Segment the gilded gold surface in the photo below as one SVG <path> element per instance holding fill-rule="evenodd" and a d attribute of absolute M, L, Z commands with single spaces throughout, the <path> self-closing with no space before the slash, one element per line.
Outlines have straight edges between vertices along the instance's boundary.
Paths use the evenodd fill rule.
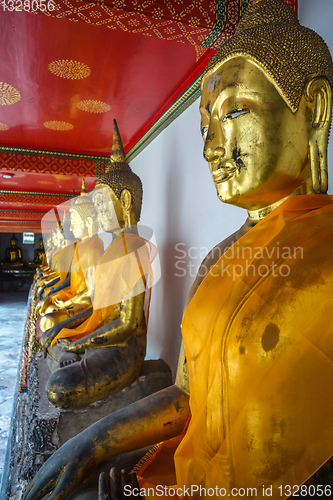
<path fill-rule="evenodd" d="M 83 177 L 81 192 L 80 196 L 76 198 L 74 203 L 70 209 L 71 223 L 71 230 L 76 238 L 82 239 L 87 233 L 87 219 L 92 217 L 94 205 L 91 199 L 87 194 L 84 177 Z"/>
<path fill-rule="evenodd" d="M 277 2 L 273 0 L 261 0 L 245 13 L 238 26 L 235 35 L 216 52 L 206 67 L 204 74 L 215 71 L 222 63 L 238 56 L 243 56 L 257 64 L 274 84 L 293 111 L 297 110 L 308 78 L 312 75 L 325 75 L 332 87 L 333 79 L 332 59 L 327 45 L 317 33 L 300 25 L 292 9 L 283 2 Z M 300 58 L 294 55 L 301 54 Z"/>
<path fill-rule="evenodd" d="M 51 376 L 47 385 L 47 393 L 50 400 L 56 406 L 75 406 L 89 403 L 117 391 L 133 382 L 139 375 L 146 350 L 146 334 L 147 326 L 145 312 L 149 306 L 150 292 L 146 287 L 146 282 L 135 256 L 135 250 L 145 245 L 145 241 L 136 234 L 136 211 L 140 216 L 142 193 L 141 181 L 131 170 L 126 160 L 118 129 L 115 123 L 114 128 L 113 154 L 107 174 L 99 178 L 93 205 L 90 196 L 86 194 L 84 180 L 81 194 L 70 208 L 72 230 L 76 239 L 82 239 L 77 245 L 77 263 L 84 271 L 86 290 L 80 289 L 66 301 L 50 296 L 43 304 L 43 317 L 40 323 L 40 329 L 44 332 L 41 338 L 42 349 L 54 360 L 58 362 L 59 368 Z M 113 240 L 103 255 L 90 262 L 93 257 L 93 246 L 99 238 L 95 235 L 94 218 L 93 214 L 94 204 L 97 219 L 102 230 L 113 233 Z M 112 290 L 117 290 L 121 282 L 126 282 L 126 292 L 111 300 Z M 142 254 L 140 260 L 143 269 L 148 268 L 144 264 L 146 256 Z M 138 270 L 126 276 L 126 269 L 133 269 Z M 94 297 L 93 308 L 87 309 L 91 304 L 90 297 Z M 133 207 L 133 198 L 141 202 Z M 73 265 L 72 263 L 71 280 L 72 285 Z M 85 246 L 87 256 L 83 255 Z"/>
<path fill-rule="evenodd" d="M 63 292 L 51 294 L 38 305 L 36 309 L 39 316 L 42 316 L 39 327 L 44 332 L 72 316 L 92 306 L 91 297 L 93 296 L 95 268 L 93 244 L 88 241 L 83 244 L 81 243 L 77 248 L 79 249 L 74 258 L 71 267 L 71 286 Z M 85 182 L 83 178 L 82 183 L 82 188 L 80 196 L 76 198 L 74 203 L 70 209 L 70 229 L 77 240 L 85 241 L 88 237 L 87 218 L 92 216 L 94 206 L 87 194 L 85 187 Z M 54 233 L 55 243 L 59 245 L 63 242 L 63 232 L 59 230 Z M 84 270 L 84 278 L 82 272 L 82 264 L 84 261 L 87 266 L 87 255 L 90 251 L 92 259 L 88 258 L 89 262 L 89 268 Z M 76 277 L 80 271 L 82 277 Z M 63 225 L 65 222 L 65 213 L 64 218 Z"/>
<path fill-rule="evenodd" d="M 5 131 L 9 129 L 9 126 L 3 123 L 0 123 L 0 131 Z"/>
<path fill-rule="evenodd" d="M 128 190 L 131 196 L 131 202 L 136 222 L 140 220 L 141 209 L 142 205 L 142 184 L 140 178 L 134 174 L 127 163 L 125 154 L 116 121 L 114 121 L 114 128 L 112 152 L 109 165 L 108 163 L 105 169 L 106 173 L 98 178 L 96 185 L 96 188 L 106 186 L 110 188 L 111 196 L 116 204 L 120 197 L 123 190 Z"/>
<path fill-rule="evenodd" d="M 84 63 L 72 60 L 56 60 L 51 62 L 48 66 L 49 71 L 53 74 L 62 78 L 71 79 L 71 80 L 87 78 L 91 73 L 91 69 Z"/>
<path fill-rule="evenodd" d="M 77 105 L 78 108 L 83 111 L 94 113 L 103 113 L 107 112 L 112 108 L 108 104 L 101 101 L 95 100 L 83 100 L 85 101 L 80 101 Z"/>
<path fill-rule="evenodd" d="M 44 125 L 45 127 L 56 131 L 66 131 L 71 130 L 75 127 L 73 125 L 67 122 L 61 121 L 48 121 L 44 123 Z"/>
<path fill-rule="evenodd" d="M 316 94 L 319 100 L 303 95 L 296 113 L 291 110 L 275 87 L 256 64 L 244 57 L 236 57 L 221 64 L 213 73 L 209 72 L 203 80 L 200 110 L 202 118 L 201 129 L 205 143 L 204 156 L 208 163 L 218 196 L 221 201 L 237 205 L 252 212 L 269 206 L 273 209 L 275 204 L 296 190 L 298 194 L 316 192 L 325 192 L 327 188 L 327 166 L 325 154 L 328 130 L 331 114 L 331 99 L 330 90 L 323 79 L 320 83 L 316 80 L 306 87 L 316 86 Z M 319 113 L 321 126 L 317 127 L 308 119 L 310 110 L 315 114 Z M 320 147 L 322 163 L 318 172 L 317 154 Z"/>
<path fill-rule="evenodd" d="M 192 419 L 177 453 L 177 477 L 179 486 L 201 485 L 213 489 L 218 485 L 228 488 L 259 486 L 257 497 L 263 497 L 262 484 L 275 485 L 274 497 L 278 498 L 278 485 L 301 484 L 328 459 L 332 451 L 332 334 L 327 322 L 332 305 L 333 262 L 332 199 L 324 194 L 327 188 L 327 144 L 332 108 L 331 65 L 324 45 L 311 33 L 305 46 L 297 22 L 279 0 L 257 0 L 247 16 L 248 25 L 262 24 L 261 31 L 267 34 L 255 57 L 250 53 L 249 32 L 235 38 L 232 52 L 225 58 L 227 48 L 223 48 L 208 68 L 202 83 L 201 115 L 204 152 L 219 199 L 247 209 L 250 217 L 241 229 L 219 244 L 206 258 L 191 289 L 183 322 L 190 381 Z M 109 416 L 82 433 L 53 456 L 32 481 L 24 500 L 39 499 L 61 479 L 57 492 L 66 498 L 84 479 L 86 474 L 108 457 L 161 441 L 169 423 L 170 437 L 176 435 L 175 408 L 180 408 L 177 420 L 181 429 L 189 417 L 187 370 L 184 347 L 182 347 L 175 386 Z M 241 274 L 237 281 L 220 273 L 225 261 L 244 266 L 244 257 L 231 254 L 238 246 L 248 251 L 262 245 L 262 255 L 253 253 L 254 269 L 273 258 L 280 239 L 292 253 L 280 259 L 290 259 L 291 276 L 258 276 Z M 292 69 L 308 58 L 312 62 L 318 49 L 318 64 L 327 61 L 327 72 L 305 65 L 300 94 L 300 80 Z M 293 59 L 284 58 L 284 72 L 277 76 L 266 66 L 270 60 L 279 67 L 279 58 L 291 39 Z M 151 473 L 159 483 L 168 464 L 162 461 Z M 282 82 L 282 74 L 292 79 L 296 90 Z M 281 29 L 280 16 L 287 21 L 289 31 Z M 277 44 L 271 43 L 270 32 L 276 37 Z"/>
<path fill-rule="evenodd" d="M 9 84 L 4 82 L 0 82 L 0 105 L 8 105 L 13 104 L 17 102 L 21 99 L 21 95 L 18 90 L 13 87 Z"/>

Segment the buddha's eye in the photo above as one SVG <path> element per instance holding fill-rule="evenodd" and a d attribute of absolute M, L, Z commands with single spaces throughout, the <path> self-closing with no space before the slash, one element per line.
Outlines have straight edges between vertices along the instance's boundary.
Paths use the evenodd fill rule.
<path fill-rule="evenodd" d="M 202 128 L 201 131 L 202 136 L 206 135 L 208 130 L 208 126 L 206 126 Z"/>
<path fill-rule="evenodd" d="M 228 119 L 233 119 L 244 114 L 246 114 L 250 112 L 250 110 L 238 110 L 231 112 L 224 116 L 222 120 L 222 122 L 224 122 Z"/>

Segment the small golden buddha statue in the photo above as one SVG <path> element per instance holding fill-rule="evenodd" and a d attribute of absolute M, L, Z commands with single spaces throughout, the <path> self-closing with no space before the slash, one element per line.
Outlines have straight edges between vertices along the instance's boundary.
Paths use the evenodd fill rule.
<path fill-rule="evenodd" d="M 194 499 L 206 496 L 199 488 L 205 488 L 209 495 L 243 497 L 248 488 L 255 497 L 286 498 L 299 489 L 305 497 L 321 490 L 315 478 L 333 454 L 333 398 L 331 381 L 333 374 L 333 333 L 328 321 L 333 305 L 333 198 L 327 195 L 327 146 L 332 110 L 333 65 L 327 46 L 318 34 L 300 25 L 292 9 L 281 0 L 256 0 L 243 17 L 234 36 L 212 58 L 203 75 L 201 105 L 204 152 L 219 199 L 246 209 L 249 217 L 243 227 L 209 252 L 189 293 L 182 322 L 183 344 L 175 385 L 104 418 L 67 443 L 45 464 L 29 486 L 23 500 L 38 500 L 48 491 L 65 498 L 105 459 L 179 435 L 161 446 L 139 480 L 147 498 L 156 498 L 147 492 L 152 484 L 177 486 Z M 310 475 L 313 482 L 311 491 L 306 482 Z M 319 485 L 330 484 L 326 476 Z M 191 412 L 190 424 L 183 430 Z M 171 461 L 172 449 L 177 450 Z"/>
<path fill-rule="evenodd" d="M 125 387 L 131 383 L 139 376 L 146 351 L 146 337 L 148 312 L 150 297 L 150 289 L 147 283 L 152 276 L 147 241 L 137 235 L 137 222 L 140 217 L 142 198 L 142 187 L 140 179 L 131 170 L 126 160 L 118 129 L 115 122 L 111 161 L 106 173 L 97 180 L 94 196 L 95 208 L 100 227 L 113 235 L 113 240 L 96 264 L 94 276 L 93 308 L 79 313 L 51 328 L 44 331 L 41 341 L 43 348 L 51 357 L 59 362 L 60 368 L 51 375 L 46 387 L 49 399 L 55 405 L 65 407 L 86 404 L 104 397 Z M 71 214 L 77 237 L 81 236 L 78 231 L 80 221 L 75 203 Z M 93 235 L 94 229 L 94 220 L 89 220 L 88 225 Z M 75 301 L 78 295 L 71 300 L 72 305 Z M 154 252 L 154 248 L 150 245 L 149 250 Z M 58 298 L 54 305 L 59 304 Z"/>
<path fill-rule="evenodd" d="M 10 241 L 11 245 L 10 247 L 6 249 L 5 254 L 5 259 L 3 263 L 1 264 L 5 267 L 20 267 L 24 265 L 23 261 L 22 260 L 22 251 L 17 245 L 17 239 L 15 235 L 13 235 Z"/>

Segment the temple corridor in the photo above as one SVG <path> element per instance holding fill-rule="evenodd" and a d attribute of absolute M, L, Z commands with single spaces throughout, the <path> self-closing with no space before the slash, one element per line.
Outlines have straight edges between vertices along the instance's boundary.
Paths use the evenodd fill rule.
<path fill-rule="evenodd" d="M 0 292 L 0 483 L 2 477 L 7 441 L 9 430 L 14 394 L 16 389 L 18 368 L 24 331 L 24 327 L 26 316 L 26 307 L 28 292 Z"/>

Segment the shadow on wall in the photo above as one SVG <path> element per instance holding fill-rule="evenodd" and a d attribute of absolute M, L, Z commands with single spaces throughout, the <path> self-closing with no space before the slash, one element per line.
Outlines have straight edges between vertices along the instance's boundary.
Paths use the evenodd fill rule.
<path fill-rule="evenodd" d="M 181 331 L 180 327 L 186 298 L 189 291 L 187 280 L 176 275 L 175 261 L 176 245 L 184 240 L 184 235 L 180 235 L 179 215 L 185 207 L 183 207 L 182 184 L 179 178 L 175 174 L 175 166 L 171 165 L 166 169 L 165 198 L 166 202 L 165 211 L 165 225 L 164 229 L 165 237 L 163 246 L 159 248 L 162 274 L 162 278 L 156 291 L 158 293 L 157 304 L 159 323 L 161 327 L 158 333 L 158 342 L 162 347 L 161 357 L 167 362 L 174 375 L 176 372 L 178 359 L 181 342 Z M 173 151 L 173 158 L 177 158 L 177 152 Z M 176 139 L 172 147 L 175 149 L 177 144 Z"/>

